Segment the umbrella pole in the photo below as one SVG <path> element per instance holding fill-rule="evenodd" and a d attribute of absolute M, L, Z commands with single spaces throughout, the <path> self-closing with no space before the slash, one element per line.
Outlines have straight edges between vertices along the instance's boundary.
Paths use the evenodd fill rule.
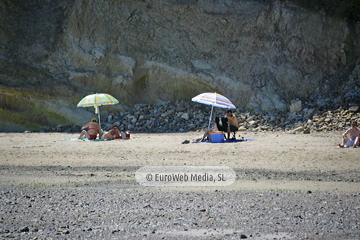
<path fill-rule="evenodd" d="M 98 118 L 100 129 L 101 129 L 100 114 L 100 107 L 99 109 L 100 105 L 94 105 L 95 109 L 95 113 L 98 114 Z"/>
<path fill-rule="evenodd" d="M 101 130 L 101 128 L 100 115 L 100 111 L 99 110 L 98 114 L 99 124 Z"/>
<path fill-rule="evenodd" d="M 210 116 L 209 121 L 208 129 L 210 129 L 211 122 L 213 110 L 213 106 L 212 104 L 211 112 Z"/>

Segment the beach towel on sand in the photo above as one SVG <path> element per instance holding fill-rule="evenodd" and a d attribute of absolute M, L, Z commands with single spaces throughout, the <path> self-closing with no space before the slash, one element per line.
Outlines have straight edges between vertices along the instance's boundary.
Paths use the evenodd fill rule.
<path fill-rule="evenodd" d="M 234 143 L 239 142 L 250 141 L 257 140 L 253 138 L 249 139 L 238 139 L 221 142 L 217 142 L 220 143 Z M 198 142 L 194 141 L 196 142 L 192 142 L 195 143 L 214 143 L 210 141 Z"/>
<path fill-rule="evenodd" d="M 108 141 L 105 139 L 98 139 L 90 140 L 85 138 L 81 139 L 75 138 L 77 139 L 62 139 L 62 141 L 93 141 L 91 142 L 100 141 Z"/>

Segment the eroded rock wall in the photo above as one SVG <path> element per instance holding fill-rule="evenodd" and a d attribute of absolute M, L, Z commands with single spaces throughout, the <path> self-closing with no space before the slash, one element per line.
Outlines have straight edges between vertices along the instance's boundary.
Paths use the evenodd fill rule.
<path fill-rule="evenodd" d="M 33 1 L 5 0 L 0 4 L 1 16 L 1 40 L 0 59 L 2 67 L 0 74 L 1 106 L 0 118 L 14 122 L 22 113 L 29 114 L 19 125 L 29 122 L 42 125 L 70 122 L 80 124 L 92 114 L 93 110 L 76 109 L 76 104 L 85 95 L 97 92 L 110 93 L 123 104 L 112 108 L 119 109 L 125 104 L 142 103 L 155 103 L 168 100 L 189 100 L 197 94 L 208 91 L 218 92 L 227 96 L 237 107 L 270 111 L 287 109 L 290 100 L 328 92 L 339 88 L 348 78 L 355 66 L 356 58 L 360 56 L 359 43 L 360 22 L 331 12 L 325 7 L 304 6 L 297 1 L 271 1 L 253 0 L 233 1 L 225 0 L 215 1 L 173 0 L 153 1 L 147 0 L 139 1 L 125 0 L 121 1 L 83 0 L 66 1 L 46 0 Z M 26 107 L 18 103 L 27 102 Z"/>

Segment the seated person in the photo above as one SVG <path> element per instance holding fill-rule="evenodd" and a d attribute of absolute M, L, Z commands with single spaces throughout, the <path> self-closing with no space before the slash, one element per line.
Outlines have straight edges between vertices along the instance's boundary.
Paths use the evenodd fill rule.
<path fill-rule="evenodd" d="M 227 132 L 227 138 L 225 139 L 229 140 L 230 138 L 230 132 L 234 132 L 238 131 L 239 125 L 238 126 L 238 121 L 236 117 L 232 112 L 233 111 L 229 109 L 228 111 L 227 109 L 227 114 L 223 117 L 221 119 L 222 125 L 220 125 L 219 121 L 221 120 L 217 117 L 215 118 L 215 122 L 217 127 L 219 131 L 222 131 Z"/>
<path fill-rule="evenodd" d="M 81 129 L 83 130 L 80 135 L 79 138 L 80 139 L 84 137 L 84 136 L 89 139 L 92 140 L 96 139 L 97 137 L 97 135 L 100 131 L 101 130 L 100 127 L 97 122 L 98 122 L 96 118 L 92 118 L 90 122 L 82 127 Z M 88 128 L 87 129 L 87 130 L 84 129 Z"/>
<path fill-rule="evenodd" d="M 360 130 L 360 129 L 356 127 L 358 126 L 358 125 L 356 121 L 352 121 L 351 128 L 350 128 L 342 135 L 343 137 L 342 144 L 339 144 L 339 147 L 343 148 L 344 147 L 350 147 L 357 148 L 355 147 L 359 146 Z"/>
<path fill-rule="evenodd" d="M 217 128 L 215 124 L 211 129 L 206 129 L 204 134 L 202 138 L 201 137 L 200 142 L 206 141 L 208 139 L 210 142 L 211 140 L 211 134 L 209 133 L 214 132 L 219 130 Z"/>
<path fill-rule="evenodd" d="M 121 137 L 121 133 L 116 125 L 114 125 L 111 130 L 109 130 L 106 134 L 105 132 L 104 139 L 111 140 L 116 139 L 120 139 Z"/>

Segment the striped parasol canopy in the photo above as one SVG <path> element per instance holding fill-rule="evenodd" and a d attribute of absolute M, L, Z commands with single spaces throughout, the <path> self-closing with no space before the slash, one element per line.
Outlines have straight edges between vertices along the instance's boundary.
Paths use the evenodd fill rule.
<path fill-rule="evenodd" d="M 77 107 L 89 107 L 93 106 L 95 109 L 95 114 L 98 114 L 99 125 L 101 128 L 100 116 L 100 112 L 99 107 L 103 105 L 112 105 L 117 104 L 120 102 L 118 100 L 109 94 L 101 93 L 95 93 L 97 94 L 92 94 L 85 97 L 77 104 Z"/>
<path fill-rule="evenodd" d="M 235 109 L 236 107 L 232 104 L 230 100 L 222 95 L 217 93 L 202 93 L 193 98 L 192 97 L 192 101 L 208 105 L 211 105 L 217 107 L 224 108 Z"/>
<path fill-rule="evenodd" d="M 217 107 L 223 108 L 234 109 L 236 108 L 231 102 L 229 99 L 222 95 L 217 93 L 204 93 L 197 95 L 198 96 L 192 98 L 192 101 L 212 106 L 211 113 L 209 120 L 209 124 L 208 128 L 210 129 L 211 120 L 212 116 L 213 108 L 214 106 Z"/>

